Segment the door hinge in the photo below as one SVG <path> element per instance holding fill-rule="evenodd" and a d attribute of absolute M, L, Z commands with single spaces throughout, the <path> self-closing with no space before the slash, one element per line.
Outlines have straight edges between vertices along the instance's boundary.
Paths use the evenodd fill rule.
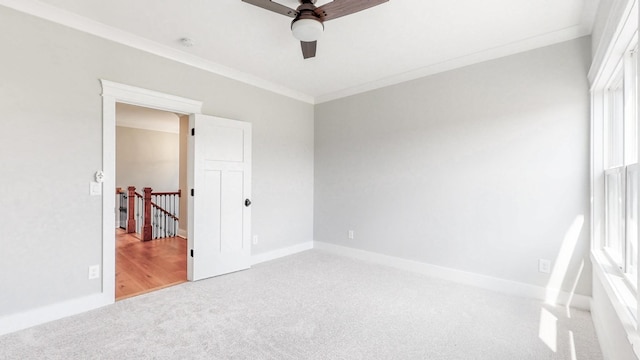
<path fill-rule="evenodd" d="M 194 189 L 191 189 L 190 193 L 192 197 L 193 195 L 194 197 Z"/>
<path fill-rule="evenodd" d="M 194 257 L 194 251 L 192 248 L 190 251 L 190 256 L 193 257 Z"/>
<path fill-rule="evenodd" d="M 191 135 L 194 136 L 195 136 L 195 128 L 192 128 L 191 131 Z"/>

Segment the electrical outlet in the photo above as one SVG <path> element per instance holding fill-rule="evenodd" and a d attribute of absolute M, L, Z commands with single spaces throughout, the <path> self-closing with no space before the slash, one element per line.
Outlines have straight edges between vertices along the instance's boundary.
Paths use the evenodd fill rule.
<path fill-rule="evenodd" d="M 252 242 L 253 246 L 254 245 L 258 244 L 259 238 L 258 240 L 258 235 L 253 235 Z"/>
<path fill-rule="evenodd" d="M 542 273 L 547 273 L 548 275 L 551 271 L 551 261 L 547 259 L 539 259 L 538 267 L 538 271 Z"/>
<path fill-rule="evenodd" d="M 348 233 L 348 239 L 354 239 L 354 232 L 353 230 L 349 230 Z"/>
<path fill-rule="evenodd" d="M 96 279 L 100 277 L 100 265 L 92 265 L 94 266 L 90 266 L 88 270 L 88 279 Z"/>

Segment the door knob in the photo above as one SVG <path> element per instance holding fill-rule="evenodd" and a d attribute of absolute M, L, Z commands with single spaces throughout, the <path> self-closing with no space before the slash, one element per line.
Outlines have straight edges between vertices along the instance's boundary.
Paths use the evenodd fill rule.
<path fill-rule="evenodd" d="M 244 204 L 245 204 L 246 207 L 249 207 L 251 205 L 251 201 L 250 199 L 246 199 Z"/>

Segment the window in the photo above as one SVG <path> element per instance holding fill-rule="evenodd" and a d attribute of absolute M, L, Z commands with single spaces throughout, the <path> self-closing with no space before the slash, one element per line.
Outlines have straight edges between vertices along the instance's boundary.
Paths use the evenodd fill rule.
<path fill-rule="evenodd" d="M 636 112 L 637 104 L 637 45 L 635 39 L 633 45 L 628 47 L 609 79 L 604 92 L 604 150 L 604 180 L 605 232 L 603 248 L 613 264 L 617 266 L 628 280 L 629 287 L 637 290 L 638 257 L 637 250 L 638 240 L 637 235 L 638 157 L 638 121 Z"/>
<path fill-rule="evenodd" d="M 593 270 L 622 325 L 636 354 L 640 356 L 640 302 L 638 264 L 640 253 L 638 237 L 640 169 L 638 163 L 639 156 L 638 93 L 638 21 L 638 0 L 626 0 L 618 3 L 619 17 L 606 24 L 610 26 L 610 41 L 597 49 L 606 51 L 600 57 L 596 54 L 589 76 L 591 82 L 592 125 L 591 134 L 591 225 Z"/>
<path fill-rule="evenodd" d="M 621 60 L 609 82 L 605 91 L 604 144 L 605 172 L 605 237 L 604 248 L 615 264 L 622 269 L 624 265 L 623 261 L 626 251 L 624 245 L 624 216 L 623 199 L 624 178 L 623 157 L 624 143 L 623 139 L 624 133 L 624 65 Z"/>
<path fill-rule="evenodd" d="M 629 277 L 633 285 L 637 288 L 638 281 L 637 277 L 638 271 L 638 168 L 638 115 L 637 111 L 638 97 L 638 90 L 637 86 L 638 82 L 638 46 L 637 43 L 629 52 L 628 50 L 625 71 L 625 96 L 624 149 L 623 155 L 625 167 L 625 217 L 624 221 L 625 227 L 625 232 L 624 236 L 626 249 L 625 272 Z"/>

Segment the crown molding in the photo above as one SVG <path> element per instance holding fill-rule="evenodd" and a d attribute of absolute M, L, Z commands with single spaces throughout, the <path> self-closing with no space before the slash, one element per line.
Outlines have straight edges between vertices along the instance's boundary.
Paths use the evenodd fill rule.
<path fill-rule="evenodd" d="M 135 35 L 45 3 L 35 0 L 0 0 L 0 5 L 90 34 L 150 53 L 159 56 L 203 70 L 251 85 L 278 94 L 308 103 L 313 104 L 314 100 L 313 96 L 302 93 L 260 78 L 184 52 Z"/>
<path fill-rule="evenodd" d="M 309 95 L 240 71 L 152 41 L 36 0 L 0 0 L 0 5 L 25 13 L 134 48 L 241 82 L 278 94 L 311 104 L 318 104 L 390 86 L 481 62 L 495 59 L 570 40 L 591 34 L 592 27 L 598 0 L 591 0 L 582 13 L 582 24 L 527 39 L 447 60 L 396 75 L 376 80 L 352 87 L 316 96 Z"/>
<path fill-rule="evenodd" d="M 405 82 L 471 65 L 478 63 L 520 53 L 538 48 L 555 44 L 589 35 L 591 32 L 591 25 L 587 23 L 578 25 L 542 35 L 504 45 L 433 64 L 414 70 L 374 81 L 354 87 L 322 95 L 315 98 L 315 103 L 318 104 L 394 85 Z"/>

